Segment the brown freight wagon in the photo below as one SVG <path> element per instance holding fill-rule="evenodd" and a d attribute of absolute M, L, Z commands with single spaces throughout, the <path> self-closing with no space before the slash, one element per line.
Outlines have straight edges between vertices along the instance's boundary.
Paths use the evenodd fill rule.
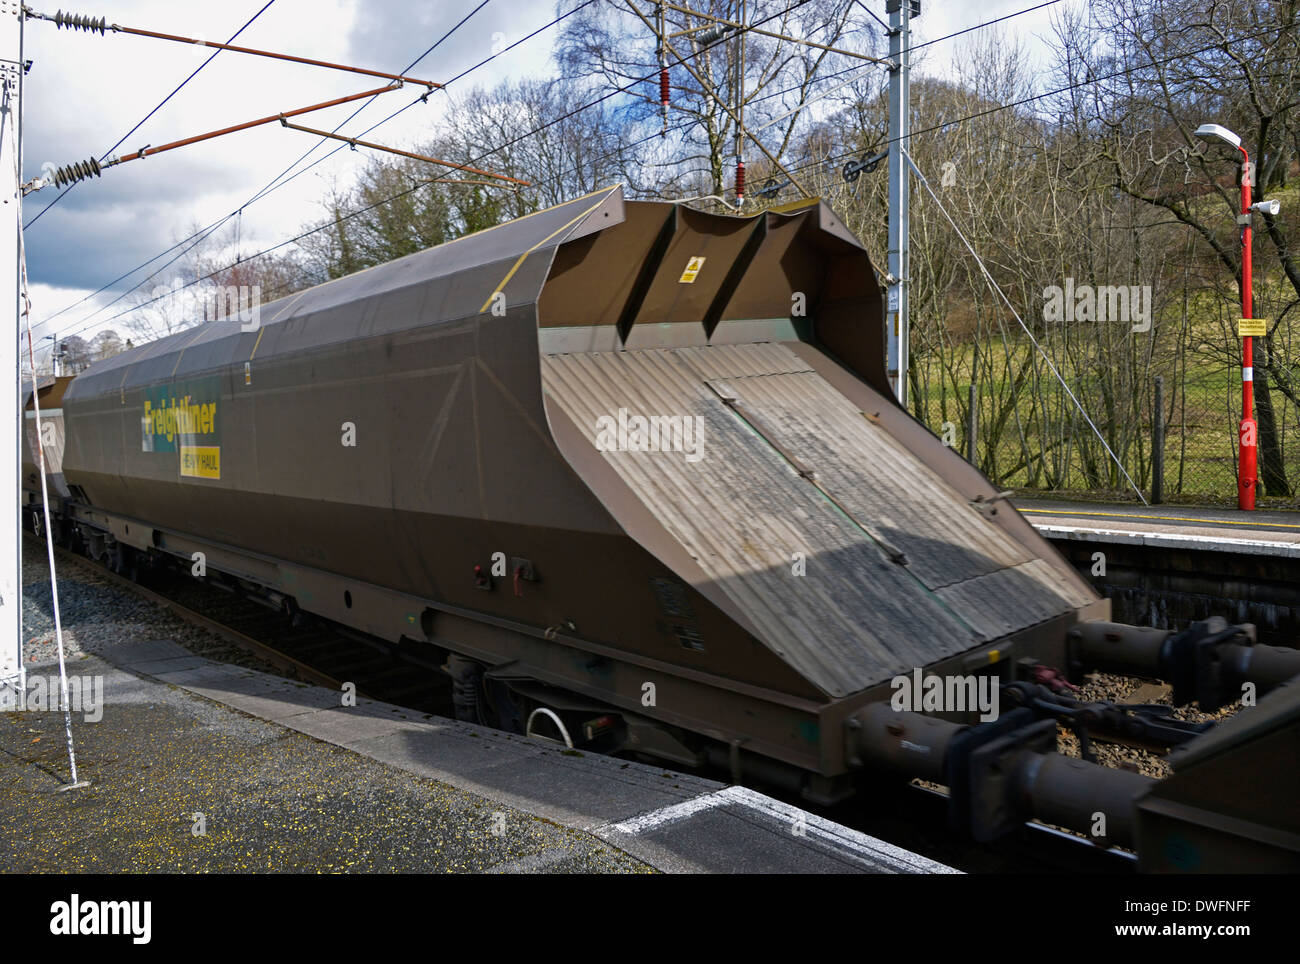
<path fill-rule="evenodd" d="M 980 474 L 894 403 L 884 374 L 880 292 L 865 249 L 822 202 L 746 218 L 710 215 L 670 203 L 627 201 L 618 186 L 261 306 L 258 317 L 206 323 L 98 363 L 75 380 L 62 400 L 68 423 L 63 467 L 79 527 L 95 551 L 188 559 L 202 551 L 209 571 L 278 602 L 388 640 L 418 640 L 445 652 L 461 716 L 518 728 L 538 709 L 550 709 L 571 732 L 686 766 L 714 762 L 830 801 L 850 793 L 871 760 L 899 763 L 935 752 L 917 771 L 940 777 L 948 740 L 924 747 L 874 712 L 914 670 L 1015 681 L 1035 666 L 1079 669 L 1077 625 L 1109 617 L 1109 606 Z"/>

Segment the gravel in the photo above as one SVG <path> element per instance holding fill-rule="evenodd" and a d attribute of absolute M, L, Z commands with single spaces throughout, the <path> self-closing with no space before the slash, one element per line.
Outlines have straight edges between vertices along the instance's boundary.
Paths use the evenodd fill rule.
<path fill-rule="evenodd" d="M 59 603 L 65 653 L 69 660 L 106 653 L 122 642 L 148 638 L 169 638 L 199 656 L 254 669 L 282 677 L 297 679 L 295 674 L 268 663 L 207 630 L 184 621 L 162 606 L 112 583 L 89 561 L 56 553 L 56 570 L 59 581 Z M 23 608 L 24 658 L 30 662 L 44 662 L 58 659 L 48 561 L 43 543 L 34 542 L 25 532 L 23 547 Z"/>
<path fill-rule="evenodd" d="M 1145 750 L 1093 741 L 1092 746 L 1098 762 L 1105 765 L 1132 770 L 1159 779 L 1167 778 L 1172 772 L 1166 758 Z M 1122 703 L 1138 688 L 1148 682 L 1138 678 L 1105 674 L 1090 674 L 1079 691 L 1069 694 L 1082 702 L 1108 701 Z M 1222 708 L 1213 714 L 1207 714 L 1191 706 L 1176 707 L 1171 714 L 1174 719 L 1195 723 L 1208 721 L 1220 722 L 1234 716 L 1242 707 L 1239 702 Z M 1076 736 L 1063 728 L 1058 728 L 1058 751 L 1066 756 L 1081 757 L 1080 746 Z M 1172 699 L 1167 695 L 1141 702 L 1172 706 Z"/>

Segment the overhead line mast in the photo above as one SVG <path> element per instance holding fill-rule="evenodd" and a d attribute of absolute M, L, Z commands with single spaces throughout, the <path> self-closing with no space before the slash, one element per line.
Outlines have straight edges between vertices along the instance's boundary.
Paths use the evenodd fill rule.
<path fill-rule="evenodd" d="M 0 690 L 7 686 L 26 692 L 22 658 L 20 502 L 21 432 L 26 430 L 19 351 L 22 311 L 20 285 L 21 194 L 18 173 L 21 160 L 20 126 L 22 83 L 22 14 L 18 3 L 7 0 L 0 2 L 0 174 L 5 180 L 0 231 L 0 263 L 9 266 L 2 269 L 4 316 L 10 319 L 5 336 L 0 341 L 0 366 L 6 374 L 4 413 L 0 426 L 0 447 L 4 469 L 0 489 L 0 542 L 5 556 L 0 561 Z"/>
<path fill-rule="evenodd" d="M 885 328 L 887 349 L 886 368 L 900 406 L 907 407 L 907 378 L 909 359 L 908 281 L 910 269 L 909 233 L 910 177 L 905 158 L 910 146 L 910 18 L 920 14 L 920 0 L 887 0 L 886 8 L 889 18 L 890 67 L 889 74 L 888 222 L 887 230 L 888 242 Z"/>

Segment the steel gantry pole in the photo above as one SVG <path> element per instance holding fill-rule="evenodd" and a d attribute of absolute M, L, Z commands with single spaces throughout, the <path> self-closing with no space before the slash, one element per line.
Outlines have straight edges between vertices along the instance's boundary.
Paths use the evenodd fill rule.
<path fill-rule="evenodd" d="M 20 215 L 20 110 L 23 73 L 21 44 L 22 4 L 16 0 L 0 0 L 0 184 L 0 288 L 0 312 L 9 319 L 8 332 L 0 341 L 0 366 L 10 383 L 4 393 L 3 418 L 0 427 L 0 446 L 3 481 L 0 485 L 0 585 L 0 687 L 24 688 L 21 648 L 20 432 L 24 430 L 22 423 L 22 380 L 19 361 L 20 318 L 19 249 Z"/>
<path fill-rule="evenodd" d="M 885 317 L 887 349 L 887 370 L 899 403 L 907 406 L 908 335 L 909 215 L 909 175 L 905 159 L 910 131 L 909 74 L 910 21 L 914 6 L 919 7 L 913 0 L 887 0 L 890 60 L 889 90 L 888 199 L 888 230 L 887 295 Z"/>

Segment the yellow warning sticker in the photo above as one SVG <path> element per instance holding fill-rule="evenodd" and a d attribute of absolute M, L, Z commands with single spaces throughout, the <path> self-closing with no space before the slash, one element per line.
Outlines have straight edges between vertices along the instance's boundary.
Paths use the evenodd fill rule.
<path fill-rule="evenodd" d="M 688 284 L 694 283 L 704 264 L 706 259 L 702 256 L 695 256 L 690 258 L 686 267 L 679 279 L 679 283 Z"/>
<path fill-rule="evenodd" d="M 180 472 L 181 476 L 213 479 L 220 479 L 220 446 L 186 446 L 182 445 L 180 449 Z"/>
<path fill-rule="evenodd" d="M 1251 318 L 1241 318 L 1238 322 L 1238 333 L 1239 337 L 1264 337 L 1267 333 L 1267 327 L 1268 323 L 1267 319 Z"/>

